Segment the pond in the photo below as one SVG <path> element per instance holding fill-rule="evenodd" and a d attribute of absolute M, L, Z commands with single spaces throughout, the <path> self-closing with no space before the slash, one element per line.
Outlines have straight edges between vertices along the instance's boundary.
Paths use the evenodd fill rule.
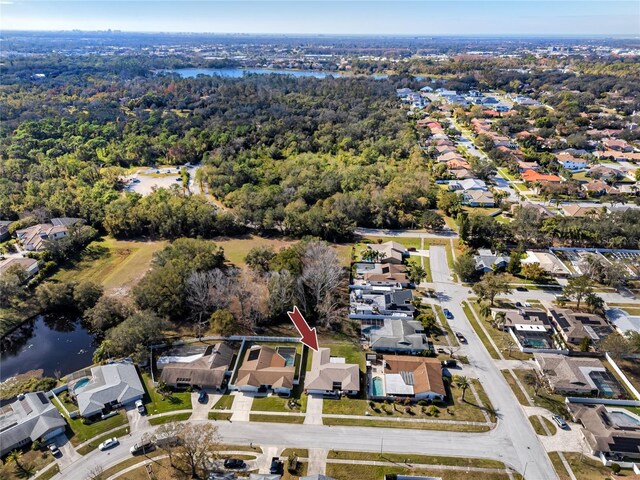
<path fill-rule="evenodd" d="M 295 77 L 304 77 L 325 78 L 329 76 L 338 77 L 348 75 L 340 72 L 328 72 L 299 70 L 279 69 L 243 68 L 183 68 L 181 69 L 169 69 L 161 70 L 157 73 L 176 73 L 183 78 L 193 78 L 199 75 L 216 76 L 231 78 L 240 78 L 247 74 L 276 74 L 289 75 Z M 372 74 L 367 76 L 378 79 L 383 79 L 389 76 L 382 74 Z"/>
<path fill-rule="evenodd" d="M 82 324 L 79 319 L 60 316 L 44 316 L 40 315 L 27 322 L 2 340 L 0 347 L 0 382 L 14 375 L 37 369 L 43 369 L 45 376 L 54 376 L 56 371 L 60 371 L 64 375 L 88 366 L 92 363 L 92 357 L 96 347 L 93 336 Z"/>

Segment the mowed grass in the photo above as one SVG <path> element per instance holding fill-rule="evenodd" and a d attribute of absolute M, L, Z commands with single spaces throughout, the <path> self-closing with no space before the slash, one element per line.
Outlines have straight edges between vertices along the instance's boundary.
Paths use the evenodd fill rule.
<path fill-rule="evenodd" d="M 534 415 L 529 417 L 529 420 L 532 425 L 534 430 L 536 434 L 540 435 L 547 436 L 547 434 L 543 426 L 544 423 L 549 431 L 551 436 L 557 432 L 556 426 L 551 422 L 547 419 L 543 417 Z"/>
<path fill-rule="evenodd" d="M 100 444 L 110 438 L 119 438 L 128 434 L 129 432 L 128 427 L 124 427 L 105 435 L 99 437 L 91 441 L 87 444 L 81 447 L 76 450 L 80 455 L 85 455 L 90 452 L 98 448 Z"/>
<path fill-rule="evenodd" d="M 91 243 L 81 255 L 80 260 L 70 267 L 61 269 L 52 278 L 63 281 L 92 281 L 102 284 L 107 291 L 118 289 L 131 289 L 144 275 L 149 270 L 154 253 L 162 249 L 167 245 L 167 241 L 127 241 L 119 240 L 109 237 L 104 237 Z"/>
<path fill-rule="evenodd" d="M 191 412 L 184 412 L 182 413 L 173 414 L 169 415 L 165 415 L 153 418 L 149 418 L 149 424 L 153 426 L 165 424 L 165 423 L 187 421 L 191 416 Z"/>
<path fill-rule="evenodd" d="M 562 452 L 569 464 L 575 476 L 578 480 L 601 480 L 607 478 L 611 478 L 612 473 L 611 469 L 605 466 L 601 462 L 588 458 L 587 456 L 571 452 Z M 559 476 L 560 480 L 572 480 L 567 472 L 559 456 L 558 452 L 550 452 L 549 456 L 555 469 Z"/>
<path fill-rule="evenodd" d="M 192 409 L 191 397 L 191 393 L 187 392 L 173 392 L 169 395 L 165 397 L 158 393 L 153 384 L 150 377 L 146 372 L 142 376 L 144 381 L 144 385 L 148 395 L 144 397 L 145 406 L 149 415 L 153 415 L 178 410 L 188 410 Z"/>
<path fill-rule="evenodd" d="M 284 248 L 290 247 L 298 242 L 297 240 L 291 240 L 279 238 L 266 238 L 255 235 L 250 235 L 240 238 L 219 237 L 212 239 L 216 244 L 224 249 L 225 257 L 229 262 L 239 267 L 246 266 L 245 259 L 248 252 L 253 248 L 259 246 L 270 246 L 276 252 Z M 335 249 L 339 259 L 344 266 L 348 265 L 350 261 L 351 245 L 345 244 L 329 244 Z"/>
<path fill-rule="evenodd" d="M 250 414 L 250 422 L 284 423 L 303 424 L 305 417 L 303 416 L 275 415 L 257 414 Z"/>
<path fill-rule="evenodd" d="M 510 478 L 521 479 L 521 475 L 515 474 L 511 478 L 507 473 L 475 472 L 468 474 L 462 466 L 459 470 L 448 470 L 415 468 L 398 466 L 384 466 L 353 464 L 346 464 L 328 463 L 326 467 L 326 475 L 332 477 L 339 479 L 361 480 L 381 479 L 390 474 L 403 475 L 428 476 L 439 478 L 443 480 L 459 480 L 462 478 L 472 478 L 475 480 L 506 480 Z"/>
<path fill-rule="evenodd" d="M 492 468 L 501 469 L 505 468 L 504 463 L 496 460 L 488 459 L 481 459 L 461 457 L 447 457 L 427 455 L 411 454 L 402 454 L 371 452 L 359 452 L 331 450 L 328 454 L 327 459 L 346 459 L 404 463 L 434 465 L 439 465 L 486 468 Z"/>

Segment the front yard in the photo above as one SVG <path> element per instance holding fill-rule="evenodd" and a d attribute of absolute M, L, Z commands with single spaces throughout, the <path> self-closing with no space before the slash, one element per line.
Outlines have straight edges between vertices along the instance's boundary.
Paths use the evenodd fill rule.
<path fill-rule="evenodd" d="M 125 411 L 121 409 L 116 415 L 103 420 L 99 420 L 91 423 L 84 423 L 84 419 L 80 417 L 70 419 L 65 417 L 69 426 L 68 430 L 72 431 L 68 435 L 72 444 L 76 446 L 86 441 L 111 430 L 128 424 L 128 420 Z M 54 398 L 53 402 L 62 413 L 59 403 Z"/>
<path fill-rule="evenodd" d="M 16 463 L 6 459 L 0 466 L 0 478 L 8 480 L 16 480 L 26 478 L 41 470 L 55 460 L 53 457 L 46 449 L 35 451 L 28 448 L 23 450 L 22 458 L 17 462 L 25 468 L 21 470 Z M 30 473 L 28 475 L 24 470 Z"/>
<path fill-rule="evenodd" d="M 458 470 L 443 470 L 435 468 L 418 468 L 399 466 L 390 466 L 351 464 L 328 463 L 326 469 L 327 476 L 334 477 L 339 479 L 360 480 L 382 479 L 387 475 L 395 474 L 398 475 L 404 475 L 427 476 L 439 478 L 443 480 L 459 480 L 463 478 L 471 477 L 463 467 Z M 511 477 L 506 473 L 473 472 L 472 476 L 473 480 L 495 480 L 522 479 L 521 475 L 515 474 Z"/>
<path fill-rule="evenodd" d="M 191 393 L 187 392 L 172 392 L 164 396 L 158 392 L 154 386 L 149 373 L 143 373 L 142 376 L 147 395 L 144 399 L 146 408 L 149 415 L 153 415 L 177 410 L 188 410 L 192 409 L 191 397 Z"/>

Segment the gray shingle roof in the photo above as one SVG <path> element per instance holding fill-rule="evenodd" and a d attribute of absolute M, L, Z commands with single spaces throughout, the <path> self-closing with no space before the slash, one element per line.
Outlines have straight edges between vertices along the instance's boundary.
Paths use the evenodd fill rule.
<path fill-rule="evenodd" d="M 98 413 L 108 404 L 114 402 L 126 404 L 144 396 L 144 389 L 134 365 L 120 363 L 94 367 L 91 369 L 92 375 L 91 381 L 84 386 L 76 396 L 81 416 L 90 416 Z"/>

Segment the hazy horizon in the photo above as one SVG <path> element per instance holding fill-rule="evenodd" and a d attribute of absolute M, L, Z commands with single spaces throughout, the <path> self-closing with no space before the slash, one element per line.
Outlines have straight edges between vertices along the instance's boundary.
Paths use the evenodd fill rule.
<path fill-rule="evenodd" d="M 68 1 L 0 0 L 0 30 L 5 31 L 100 31 L 115 30 L 131 33 L 172 33 L 280 35 L 372 35 L 399 36 L 560 36 L 564 37 L 617 36 L 629 37 L 640 36 L 640 2 L 624 0 L 608 1 L 587 0 L 539 1 L 521 0 L 499 1 L 462 0 L 445 2 L 434 0 L 410 1 L 306 1 L 196 1 L 192 0 L 152 1 Z"/>

